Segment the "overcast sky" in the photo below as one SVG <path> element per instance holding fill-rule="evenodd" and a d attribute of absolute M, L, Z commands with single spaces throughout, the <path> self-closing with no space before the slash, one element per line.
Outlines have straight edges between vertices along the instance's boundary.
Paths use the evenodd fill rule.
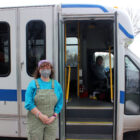
<path fill-rule="evenodd" d="M 116 6 L 121 9 L 122 8 L 127 8 L 127 7 L 135 9 L 140 9 L 140 5 L 139 2 L 140 0 L 0 0 L 0 7 L 7 7 L 24 6 L 37 5 L 41 5 L 54 4 L 69 3 L 73 3 L 73 4 L 77 3 L 84 4 L 99 4 L 103 5 L 114 6 L 112 7 Z M 140 59 L 140 34 L 138 34 L 135 39 L 133 43 L 130 48 Z"/>
<path fill-rule="evenodd" d="M 115 6 L 125 6 L 125 7 L 129 6 L 137 8 L 139 7 L 139 0 L 0 0 L 0 5 L 1 7 L 6 6 L 15 6 L 30 5 L 35 5 L 40 4 L 40 5 L 44 4 L 63 3 L 85 3 L 89 4 L 87 3 L 92 3 L 97 4 L 95 3 L 101 4 L 105 4 Z"/>

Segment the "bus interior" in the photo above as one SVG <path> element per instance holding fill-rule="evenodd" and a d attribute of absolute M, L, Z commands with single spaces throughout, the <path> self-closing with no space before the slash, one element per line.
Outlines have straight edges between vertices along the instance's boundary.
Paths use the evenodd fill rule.
<path fill-rule="evenodd" d="M 66 138 L 71 139 L 101 139 L 105 139 L 112 140 L 113 136 L 113 129 L 115 126 L 113 122 L 114 118 L 113 99 L 114 99 L 113 95 L 114 89 L 114 50 L 114 24 L 113 20 L 101 20 L 96 20 L 71 21 L 66 21 L 64 25 L 65 27 L 65 60 L 65 93 L 66 101 L 65 112 L 66 128 L 65 130 L 66 134 Z"/>
<path fill-rule="evenodd" d="M 113 79 L 114 67 L 114 27 L 113 20 L 93 20 L 89 21 L 84 20 L 86 21 L 66 21 L 65 24 L 65 85 L 66 99 L 67 105 L 72 104 L 70 105 L 80 102 L 85 102 L 86 106 L 91 101 L 93 105 L 96 101 L 97 105 L 99 102 L 106 103 L 111 103 L 111 99 L 113 99 L 113 83 L 114 77 Z M 98 64 L 97 63 L 97 58 L 100 58 L 98 57 L 102 57 L 103 61 L 101 65 L 102 66 L 102 70 L 100 70 L 100 67 L 96 68 Z"/>

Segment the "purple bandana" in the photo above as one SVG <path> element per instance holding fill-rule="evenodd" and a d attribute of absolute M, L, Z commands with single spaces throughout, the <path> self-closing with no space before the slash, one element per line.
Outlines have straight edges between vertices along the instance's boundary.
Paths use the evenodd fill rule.
<path fill-rule="evenodd" d="M 44 63 L 44 62 L 52 64 L 51 63 L 51 62 L 47 60 L 40 60 L 38 63 L 38 67 L 39 69 L 40 65 Z"/>

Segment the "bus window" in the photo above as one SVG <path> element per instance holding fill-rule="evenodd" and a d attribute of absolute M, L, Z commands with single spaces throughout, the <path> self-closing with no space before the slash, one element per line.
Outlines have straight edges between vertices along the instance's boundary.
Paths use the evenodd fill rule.
<path fill-rule="evenodd" d="M 46 27 L 44 22 L 39 20 L 33 20 L 29 22 L 28 23 L 26 27 L 26 49 L 27 59 L 26 63 L 27 67 L 27 73 L 31 76 L 32 76 L 34 72 L 39 60 L 46 59 L 46 46 L 45 48 L 46 44 Z"/>
<path fill-rule="evenodd" d="M 130 115 L 135 115 L 140 114 L 140 109 L 139 111 L 140 107 L 140 72 L 139 70 L 134 64 L 128 57 L 125 57 L 125 94 L 126 92 L 125 97 L 125 106 L 124 110 L 125 114 Z"/>
<path fill-rule="evenodd" d="M 78 62 L 78 41 L 77 37 L 67 37 L 66 40 L 66 64 L 71 66 L 72 67 L 76 67 Z"/>
<path fill-rule="evenodd" d="M 93 61 L 93 65 L 92 63 L 93 67 L 92 70 L 94 73 L 94 75 L 95 79 L 99 80 L 100 79 L 107 79 L 107 87 L 110 87 L 110 63 L 109 59 L 110 60 L 109 56 L 109 52 L 97 52 L 93 53 L 93 59 L 92 57 Z M 112 79 L 113 84 L 112 82 L 113 86 L 114 84 L 114 56 L 111 52 L 111 63 Z M 101 65 L 102 65 L 102 68 L 104 68 L 104 72 L 101 68 L 101 67 L 98 67 L 98 62 L 97 62 L 99 57 L 102 57 L 103 60 Z"/>
<path fill-rule="evenodd" d="M 94 57 L 93 55 L 93 59 L 95 59 L 94 61 L 95 61 L 98 56 L 102 56 L 103 60 L 103 64 L 105 69 L 108 70 L 109 70 L 110 66 L 109 61 L 109 53 L 107 52 L 95 52 L 94 56 L 95 55 L 95 58 Z M 112 53 L 111 55 L 111 68 L 115 67 L 114 66 L 113 61 L 114 63 L 114 57 Z"/>
<path fill-rule="evenodd" d="M 4 22 L 0 22 L 0 76 L 3 77 L 8 76 L 10 73 L 10 28 L 8 23 Z"/>

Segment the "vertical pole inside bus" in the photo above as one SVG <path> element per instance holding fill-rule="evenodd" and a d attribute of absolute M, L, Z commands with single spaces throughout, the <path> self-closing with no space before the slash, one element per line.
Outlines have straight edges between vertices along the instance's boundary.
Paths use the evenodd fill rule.
<path fill-rule="evenodd" d="M 80 97 L 80 93 L 81 91 L 82 85 L 81 85 L 83 82 L 81 78 L 82 78 L 82 70 L 80 64 L 80 22 L 75 22 L 74 25 L 71 21 L 65 23 L 65 88 L 66 102 L 70 101 L 73 98 L 78 98 Z M 72 28 L 71 31 L 72 29 L 71 33 L 69 28 Z"/>

